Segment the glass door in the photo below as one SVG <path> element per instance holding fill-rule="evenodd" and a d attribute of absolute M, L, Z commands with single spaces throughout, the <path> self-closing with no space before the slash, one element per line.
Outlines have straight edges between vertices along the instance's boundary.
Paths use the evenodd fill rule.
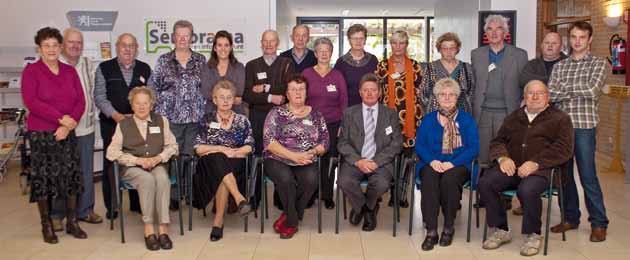
<path fill-rule="evenodd" d="M 364 50 L 374 55 L 380 60 L 383 58 L 384 50 L 384 41 L 383 37 L 384 33 L 383 19 L 344 19 L 343 24 L 343 50 L 342 55 L 346 53 L 350 50 L 350 45 L 347 38 L 346 34 L 349 27 L 355 24 L 361 24 L 366 27 L 368 33 Z"/>
<path fill-rule="evenodd" d="M 333 52 L 331 58 L 331 63 L 335 62 L 337 57 L 339 57 L 339 42 L 340 38 L 339 35 L 340 25 L 338 21 L 324 21 L 312 22 L 308 21 L 303 23 L 304 25 L 308 26 L 310 30 L 310 34 L 309 41 L 307 45 L 308 49 L 314 50 L 314 43 L 316 39 L 322 37 L 326 37 L 332 41 L 333 45 Z"/>
<path fill-rule="evenodd" d="M 426 19 L 386 19 L 387 29 L 387 37 L 388 43 L 386 46 L 387 50 L 386 55 L 389 56 L 391 52 L 391 45 L 389 44 L 389 40 L 394 32 L 400 30 L 406 31 L 409 37 L 409 41 L 407 51 L 409 58 L 413 59 L 419 62 L 423 62 L 427 61 L 426 53 L 427 55 L 426 26 Z"/>

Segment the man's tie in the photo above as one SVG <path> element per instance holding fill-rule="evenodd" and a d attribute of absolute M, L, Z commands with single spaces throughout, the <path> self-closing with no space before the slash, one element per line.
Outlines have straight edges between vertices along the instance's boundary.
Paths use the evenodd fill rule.
<path fill-rule="evenodd" d="M 362 157 L 365 158 L 371 159 L 374 157 L 376 150 L 376 146 L 374 138 L 375 129 L 376 125 L 374 118 L 374 108 L 367 108 L 368 114 L 366 121 L 365 130 L 365 134 L 364 145 L 362 149 Z"/>

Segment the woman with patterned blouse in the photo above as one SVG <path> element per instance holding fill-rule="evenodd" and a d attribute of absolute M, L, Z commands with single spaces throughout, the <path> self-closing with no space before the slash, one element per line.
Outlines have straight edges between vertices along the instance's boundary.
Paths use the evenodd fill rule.
<path fill-rule="evenodd" d="M 306 104 L 307 83 L 304 77 L 298 74 L 290 77 L 287 86 L 287 104 L 272 108 L 265 120 L 263 137 L 264 145 L 265 171 L 274 183 L 283 206 L 283 214 L 273 223 L 274 230 L 280 234 L 280 238 L 285 239 L 291 238 L 298 230 L 298 220 L 302 218 L 308 201 L 315 192 L 318 174 L 315 162 L 316 156 L 320 156 L 328 150 L 329 142 L 329 136 L 325 120 L 322 114 Z"/>
<path fill-rule="evenodd" d="M 236 93 L 236 89 L 232 82 L 227 80 L 220 80 L 213 88 L 212 95 L 216 110 L 205 115 L 203 122 L 199 124 L 200 131 L 195 140 L 195 152 L 200 157 L 196 173 L 193 178 L 194 194 L 199 207 L 205 208 L 210 201 L 215 198 L 216 213 L 210 237 L 210 241 L 219 241 L 223 235 L 223 218 L 228 201 L 228 196 L 231 195 L 238 206 L 239 213 L 243 216 L 249 213 L 250 209 L 247 199 L 241 193 L 238 188 L 237 179 L 245 178 L 246 171 L 244 158 L 253 151 L 254 143 L 251 126 L 245 115 L 235 113 L 232 109 Z"/>
<path fill-rule="evenodd" d="M 422 78 L 423 70 L 422 65 L 418 62 L 408 57 L 407 49 L 408 45 L 408 33 L 400 30 L 393 33 L 390 40 L 392 55 L 387 59 L 383 59 L 377 66 L 376 74 L 381 81 L 382 95 L 382 103 L 398 112 L 399 119 L 401 123 L 404 138 L 403 147 L 403 154 L 412 154 L 415 143 L 415 132 L 423 115 L 423 109 L 420 96 L 422 92 L 419 87 Z"/>
<path fill-rule="evenodd" d="M 444 78 L 450 78 L 458 82 L 461 94 L 459 96 L 457 102 L 457 108 L 472 114 L 471 104 L 474 88 L 474 81 L 472 68 L 470 64 L 456 59 L 456 55 L 458 54 L 461 47 L 461 42 L 456 33 L 449 32 L 442 35 L 437 39 L 435 47 L 441 53 L 441 59 L 428 63 L 423 75 L 420 89 L 423 91 L 421 96 L 425 114 L 433 112 L 439 109 L 438 101 L 433 93 L 437 81 Z"/>

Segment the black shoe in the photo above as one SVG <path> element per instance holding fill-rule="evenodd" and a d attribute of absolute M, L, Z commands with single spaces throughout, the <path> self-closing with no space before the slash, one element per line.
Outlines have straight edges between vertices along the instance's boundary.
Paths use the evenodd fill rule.
<path fill-rule="evenodd" d="M 313 207 L 315 201 L 315 197 L 314 197 L 310 199 L 307 204 L 306 207 L 308 209 L 312 208 L 312 205 Z"/>
<path fill-rule="evenodd" d="M 409 203 L 405 198 L 403 201 L 402 199 L 399 203 L 399 207 L 403 208 L 407 208 L 409 207 Z"/>
<path fill-rule="evenodd" d="M 446 247 L 451 245 L 454 235 L 454 231 L 451 233 L 442 232 L 439 241 L 439 245 L 442 247 Z"/>
<path fill-rule="evenodd" d="M 433 249 L 434 247 L 438 242 L 438 235 L 432 236 L 427 235 L 421 246 L 422 250 L 425 251 L 429 251 Z"/>
<path fill-rule="evenodd" d="M 375 208 L 371 210 L 367 209 L 365 210 L 364 221 L 362 228 L 362 230 L 368 232 L 372 231 L 376 228 L 377 222 L 377 217 L 376 212 L 377 214 L 377 209 L 375 206 Z"/>
<path fill-rule="evenodd" d="M 461 202 L 459 202 L 457 208 L 457 210 L 461 210 L 462 206 Z"/>
<path fill-rule="evenodd" d="M 221 227 L 217 227 L 213 226 L 212 229 L 210 236 L 210 241 L 217 241 L 222 239 L 223 235 L 223 226 Z"/>
<path fill-rule="evenodd" d="M 179 201 L 173 200 L 170 201 L 169 210 L 174 211 L 180 210 L 179 209 Z"/>
<path fill-rule="evenodd" d="M 324 204 L 326 209 L 333 209 L 335 206 L 335 204 L 333 200 L 331 199 L 326 199 L 328 200 L 324 200 Z"/>
<path fill-rule="evenodd" d="M 107 212 L 106 213 L 106 218 L 109 220 L 113 219 L 117 219 L 118 215 L 118 212 L 116 211 L 109 211 Z"/>
<path fill-rule="evenodd" d="M 158 239 L 160 248 L 165 250 L 169 250 L 173 248 L 173 244 L 168 234 L 160 234 Z"/>
<path fill-rule="evenodd" d="M 238 206 L 238 211 L 240 215 L 244 217 L 245 216 L 249 214 L 252 211 L 251 206 L 246 200 L 244 200 L 240 202 Z"/>
<path fill-rule="evenodd" d="M 363 207 L 361 211 L 357 213 L 357 212 L 354 211 L 354 209 L 351 210 L 350 215 L 349 222 L 353 225 L 359 225 L 363 219 L 365 212 L 365 207 Z"/>
<path fill-rule="evenodd" d="M 156 235 L 154 234 L 152 234 L 148 236 L 145 236 L 145 245 L 147 249 L 151 251 L 155 251 L 160 249 L 160 244 Z"/>

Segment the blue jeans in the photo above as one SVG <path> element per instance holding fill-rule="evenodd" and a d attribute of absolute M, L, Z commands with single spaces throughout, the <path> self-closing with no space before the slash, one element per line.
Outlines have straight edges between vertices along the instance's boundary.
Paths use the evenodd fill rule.
<path fill-rule="evenodd" d="M 82 194 L 77 198 L 78 200 L 76 207 L 76 213 L 78 218 L 86 218 L 89 213 L 93 212 L 95 200 L 93 177 L 94 167 L 93 169 L 94 161 L 93 162 L 94 153 L 95 134 L 92 133 L 87 135 L 77 137 L 78 143 L 78 148 L 80 155 L 80 164 L 82 175 L 84 190 Z M 66 215 L 66 199 L 54 199 L 52 208 L 51 217 L 57 219 L 63 219 Z"/>
<path fill-rule="evenodd" d="M 591 228 L 607 228 L 609 221 L 606 214 L 601 187 L 596 172 L 595 158 L 596 140 L 596 128 L 588 129 L 582 129 L 574 128 L 575 142 L 574 148 L 575 152 L 575 157 L 569 161 L 568 179 L 564 187 L 564 202 L 565 218 L 566 222 L 576 226 L 580 224 L 581 213 L 579 207 L 579 198 L 575 181 L 574 173 L 573 160 L 576 159 L 579 176 L 584 192 L 584 197 L 587 210 L 589 214 L 588 220 L 591 224 Z"/>

